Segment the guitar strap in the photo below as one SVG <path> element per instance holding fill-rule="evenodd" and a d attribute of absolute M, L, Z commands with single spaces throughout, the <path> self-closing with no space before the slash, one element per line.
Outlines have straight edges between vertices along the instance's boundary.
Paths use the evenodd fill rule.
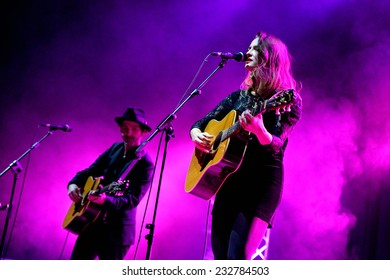
<path fill-rule="evenodd" d="M 127 167 L 122 173 L 119 178 L 118 182 L 124 181 L 124 180 L 130 172 L 135 165 L 142 157 L 145 153 L 146 152 L 142 150 L 142 151 L 135 156 L 129 163 Z"/>

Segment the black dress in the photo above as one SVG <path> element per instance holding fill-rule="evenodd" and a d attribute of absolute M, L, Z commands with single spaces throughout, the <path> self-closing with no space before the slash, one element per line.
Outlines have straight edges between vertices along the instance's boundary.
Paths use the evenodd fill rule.
<path fill-rule="evenodd" d="M 272 142 L 268 145 L 261 145 L 256 136 L 252 136 L 249 140 L 247 148 L 238 170 L 229 176 L 216 194 L 213 208 L 212 237 L 212 243 L 215 259 L 233 258 L 238 260 L 243 258 L 245 244 L 250 224 L 254 216 L 268 223 L 271 228 L 275 211 L 280 202 L 283 188 L 283 158 L 289 135 L 300 117 L 302 108 L 301 96 L 295 92 L 293 96 L 291 111 L 277 115 L 274 110 L 263 113 L 264 126 L 273 136 Z M 214 109 L 203 118 L 195 123 L 191 128 L 199 128 L 202 132 L 211 119 L 222 120 L 226 114 L 233 110 L 237 111 L 238 115 L 247 109 L 259 108 L 258 104 L 265 101 L 261 98 L 253 96 L 246 91 L 241 90 L 234 92 L 221 101 Z"/>

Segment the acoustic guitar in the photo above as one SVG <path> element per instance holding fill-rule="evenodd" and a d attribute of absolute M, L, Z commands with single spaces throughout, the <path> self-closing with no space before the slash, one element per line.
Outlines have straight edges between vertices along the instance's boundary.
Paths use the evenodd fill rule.
<path fill-rule="evenodd" d="M 99 178 L 94 179 L 91 175 L 87 180 L 83 189 L 82 198 L 80 202 L 73 202 L 66 215 L 62 225 L 63 228 L 71 232 L 76 234 L 80 234 L 89 224 L 95 221 L 98 217 L 101 211 L 101 205 L 92 202 L 87 199 L 88 195 L 92 192 L 97 195 L 99 194 L 106 193 L 117 196 L 122 195 L 129 185 L 129 181 L 112 182 L 112 183 L 99 189 L 101 179 Z"/>
<path fill-rule="evenodd" d="M 208 123 L 204 131 L 214 136 L 211 148 L 207 153 L 195 148 L 186 178 L 185 187 L 186 192 L 207 200 L 214 196 L 228 176 L 235 172 L 239 167 L 245 153 L 250 133 L 242 130 L 238 118 L 237 111 L 232 110 L 220 121 L 212 120 Z M 258 112 L 263 113 L 266 111 L 276 110 L 277 115 L 286 111 L 290 111 L 291 102 L 293 99 L 294 90 L 286 90 L 278 93 L 269 99 L 259 104 Z"/>

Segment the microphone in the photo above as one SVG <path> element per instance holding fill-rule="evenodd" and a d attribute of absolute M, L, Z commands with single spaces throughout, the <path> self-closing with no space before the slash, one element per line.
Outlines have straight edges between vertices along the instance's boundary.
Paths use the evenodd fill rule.
<path fill-rule="evenodd" d="M 61 125 L 44 124 L 40 124 L 41 127 L 47 127 L 51 130 L 61 130 L 65 132 L 71 132 L 72 130 L 72 129 L 68 124 L 64 125 L 61 126 Z"/>
<path fill-rule="evenodd" d="M 233 59 L 236 61 L 241 62 L 245 62 L 247 58 L 246 54 L 242 52 L 235 53 L 225 52 L 226 53 L 220 52 L 212 52 L 211 55 L 214 56 L 218 56 L 222 58 L 223 59 Z"/>

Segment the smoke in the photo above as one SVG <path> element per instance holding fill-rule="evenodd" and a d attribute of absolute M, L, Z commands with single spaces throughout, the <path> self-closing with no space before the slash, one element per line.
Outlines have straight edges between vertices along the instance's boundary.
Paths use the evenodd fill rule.
<path fill-rule="evenodd" d="M 277 219 L 275 228 L 271 235 L 270 257 L 280 259 L 337 259 L 356 258 L 353 252 L 347 252 L 351 229 L 355 227 L 358 219 L 367 219 L 363 216 L 358 216 L 369 203 L 380 203 L 371 201 L 368 195 L 376 197 L 380 192 L 380 188 L 367 190 L 367 181 L 377 180 L 389 167 L 389 142 L 388 133 L 389 121 L 384 117 L 389 104 L 387 75 L 390 71 L 389 40 L 389 31 L 379 18 L 374 19 L 374 14 L 383 14 L 383 8 L 389 6 L 383 2 L 370 3 L 363 1 L 364 10 L 359 6 L 346 5 L 322 16 L 331 19 L 326 21 L 326 26 L 315 25 L 312 31 L 310 47 L 302 58 L 307 62 L 299 61 L 316 70 L 314 72 L 304 71 L 305 79 L 303 94 L 304 102 L 303 117 L 291 138 L 286 157 L 286 180 L 285 194 Z M 348 15 L 341 17 L 345 12 L 348 8 Z M 349 202 L 345 206 L 343 200 Z M 362 178 L 359 184 L 357 178 Z"/>

